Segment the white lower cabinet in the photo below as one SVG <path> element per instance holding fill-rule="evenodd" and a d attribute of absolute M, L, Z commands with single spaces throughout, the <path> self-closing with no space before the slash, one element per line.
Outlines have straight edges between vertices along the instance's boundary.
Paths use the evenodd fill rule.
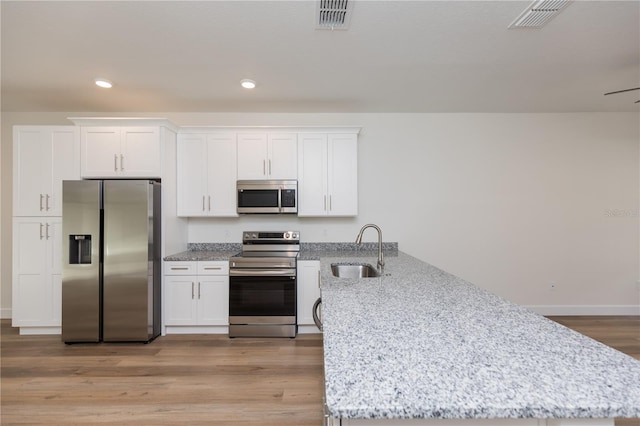
<path fill-rule="evenodd" d="M 20 328 L 20 334 L 59 334 L 61 330 L 61 267 L 62 263 L 61 252 L 62 242 L 61 238 L 62 222 L 61 217 L 15 217 L 13 224 L 13 255 L 12 318 L 12 325 Z"/>
<path fill-rule="evenodd" d="M 228 333 L 228 288 L 229 284 L 228 267 L 228 261 L 166 261 L 164 275 L 165 280 L 164 313 L 165 324 L 167 333 Z"/>
<path fill-rule="evenodd" d="M 316 260 L 297 261 L 297 321 L 300 333 L 318 333 L 319 331 L 313 320 L 312 309 L 315 302 L 320 296 L 320 262 Z"/>

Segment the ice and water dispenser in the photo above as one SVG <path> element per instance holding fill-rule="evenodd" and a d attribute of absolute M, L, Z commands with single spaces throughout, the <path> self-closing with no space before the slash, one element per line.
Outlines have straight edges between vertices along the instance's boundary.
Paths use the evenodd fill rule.
<path fill-rule="evenodd" d="M 92 247 L 91 244 L 91 235 L 75 235 L 71 234 L 73 235 L 69 235 L 69 264 L 91 264 Z"/>

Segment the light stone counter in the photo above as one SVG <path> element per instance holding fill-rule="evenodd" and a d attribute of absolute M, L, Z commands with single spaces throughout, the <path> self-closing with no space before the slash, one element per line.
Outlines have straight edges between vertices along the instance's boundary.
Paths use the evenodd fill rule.
<path fill-rule="evenodd" d="M 324 356 L 326 403 L 330 424 L 352 425 L 357 424 L 415 424 L 409 421 L 363 421 L 355 419 L 432 419 L 419 424 L 442 424 L 440 419 L 467 419 L 449 424 L 613 425 L 612 417 L 640 417 L 640 362 L 628 356 L 401 252 L 396 256 L 387 256 L 384 277 L 355 280 L 332 277 L 329 264 L 364 261 L 375 266 L 376 256 L 364 257 L 320 256 L 321 266 L 324 336 Z M 487 422 L 468 419 L 513 419 Z"/>

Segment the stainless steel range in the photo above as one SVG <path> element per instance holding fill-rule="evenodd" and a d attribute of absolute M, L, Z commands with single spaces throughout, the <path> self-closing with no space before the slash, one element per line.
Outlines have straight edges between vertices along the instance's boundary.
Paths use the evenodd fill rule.
<path fill-rule="evenodd" d="M 230 258 L 229 300 L 229 337 L 295 337 L 297 332 L 297 317 L 296 313 L 297 301 L 296 290 L 297 278 L 296 267 L 300 246 L 299 231 L 264 232 L 252 231 L 244 231 L 243 236 L 243 248 L 242 252 Z"/>

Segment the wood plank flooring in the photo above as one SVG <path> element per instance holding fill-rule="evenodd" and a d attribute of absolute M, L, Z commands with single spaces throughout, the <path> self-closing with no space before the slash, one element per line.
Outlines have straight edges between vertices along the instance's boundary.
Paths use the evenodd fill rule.
<path fill-rule="evenodd" d="M 172 335 L 158 338 L 150 344 L 86 344 L 64 345 L 58 336 L 19 336 L 8 320 L 1 320 L 0 324 L 1 386 L 1 425 L 60 425 L 74 424 L 129 425 L 228 425 L 249 426 L 266 425 L 301 426 L 322 424 L 322 335 L 302 335 L 294 339 L 230 339 L 226 336 L 206 335 Z M 640 317 L 552 317 L 557 321 L 640 359 Z M 615 426 L 640 426 L 640 419 L 618 419 Z"/>

